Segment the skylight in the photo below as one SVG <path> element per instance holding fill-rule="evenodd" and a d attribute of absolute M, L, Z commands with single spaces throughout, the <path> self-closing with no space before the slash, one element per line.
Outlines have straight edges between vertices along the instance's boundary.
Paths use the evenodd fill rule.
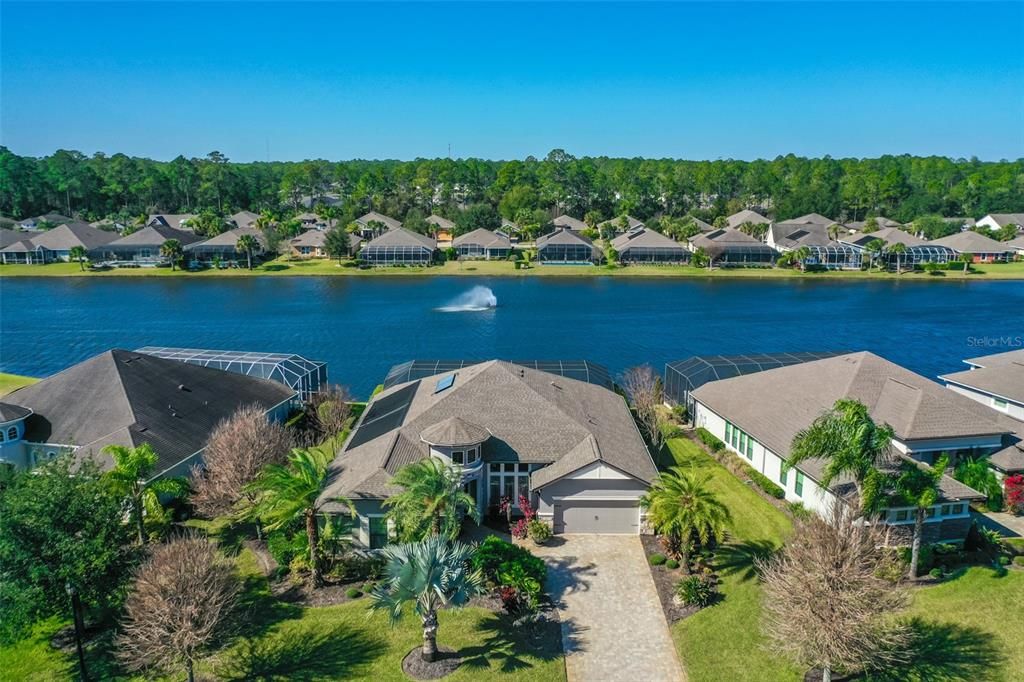
<path fill-rule="evenodd" d="M 445 390 L 451 387 L 454 383 L 456 375 L 454 373 L 443 377 L 437 381 L 434 392 L 435 394 Z"/>

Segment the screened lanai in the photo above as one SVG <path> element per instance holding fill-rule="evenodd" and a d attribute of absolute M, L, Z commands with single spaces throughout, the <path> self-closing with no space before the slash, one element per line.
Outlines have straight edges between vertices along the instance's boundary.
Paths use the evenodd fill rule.
<path fill-rule="evenodd" d="M 615 384 L 609 372 L 604 366 L 583 360 L 546 361 L 528 360 L 511 360 L 511 364 L 547 372 L 561 376 L 586 382 L 614 390 Z M 391 367 L 383 384 L 385 389 L 396 385 L 446 372 L 453 371 L 482 362 L 481 360 L 413 360 Z"/>
<path fill-rule="evenodd" d="M 805 262 L 809 265 L 821 267 L 827 269 L 860 269 L 862 265 L 862 253 L 852 246 L 833 242 L 835 243 L 826 245 L 808 246 L 812 256 Z"/>

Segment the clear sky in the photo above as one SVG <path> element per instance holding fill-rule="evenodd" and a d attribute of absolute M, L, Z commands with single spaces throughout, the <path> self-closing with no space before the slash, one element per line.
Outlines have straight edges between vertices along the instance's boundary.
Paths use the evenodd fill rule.
<path fill-rule="evenodd" d="M 64 148 L 167 159 L 219 150 L 234 160 L 402 158 L 452 156 L 500 159 L 542 156 L 555 147 L 580 155 L 748 159 L 782 154 L 856 156 L 907 153 L 991 159 L 1024 157 L 1024 3 L 725 2 L 721 3 L 482 4 L 112 3 L 22 3 L 0 2 L 0 142 L 19 154 L 40 155 Z"/>

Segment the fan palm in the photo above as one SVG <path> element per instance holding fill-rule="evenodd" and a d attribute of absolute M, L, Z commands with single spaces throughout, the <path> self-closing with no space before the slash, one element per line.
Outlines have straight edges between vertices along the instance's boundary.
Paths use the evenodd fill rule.
<path fill-rule="evenodd" d="M 679 546 L 682 566 L 687 566 L 690 540 L 695 534 L 702 543 L 708 542 L 711 537 L 720 538 L 731 519 L 728 509 L 707 486 L 710 476 L 700 476 L 681 467 L 673 467 L 669 471 L 659 474 L 650 489 L 640 500 L 640 506 L 647 510 L 647 519 L 657 531 L 668 536 L 671 546 Z"/>
<path fill-rule="evenodd" d="M 243 234 L 238 238 L 236 245 L 236 250 L 240 251 L 245 253 L 247 258 L 247 268 L 252 271 L 252 260 L 253 252 L 260 246 L 257 240 L 252 234 Z"/>
<path fill-rule="evenodd" d="M 327 479 L 331 455 L 327 450 L 295 448 L 289 456 L 286 464 L 273 464 L 265 467 L 260 477 L 248 486 L 249 490 L 256 493 L 258 497 L 252 513 L 263 521 L 267 530 L 272 531 L 283 527 L 299 518 L 304 518 L 308 543 L 312 582 L 316 587 L 322 584 L 320 566 L 318 514 L 325 500 L 319 498 Z M 348 508 L 354 518 L 354 505 L 345 497 L 333 497 L 330 501 L 339 502 Z"/>
<path fill-rule="evenodd" d="M 460 467 L 448 464 L 434 456 L 405 465 L 394 476 L 391 482 L 405 490 L 387 499 L 383 504 L 389 508 L 388 515 L 395 523 L 403 540 L 407 542 L 420 540 L 429 535 L 441 535 L 450 539 L 457 538 L 461 525 L 461 515 L 466 512 L 475 522 L 480 523 L 480 514 L 476 500 L 462 489 L 462 472 Z"/>
<path fill-rule="evenodd" d="M 441 608 L 461 607 L 468 603 L 471 598 L 481 592 L 483 581 L 479 571 L 469 569 L 474 550 L 471 546 L 435 535 L 417 543 L 385 547 L 382 552 L 386 562 L 383 581 L 371 592 L 371 609 L 387 611 L 392 624 L 401 618 L 404 605 L 412 601 L 415 613 L 421 618 L 423 626 L 422 658 L 429 662 L 435 660 L 437 652 L 438 612 Z"/>
<path fill-rule="evenodd" d="M 894 481 L 895 497 L 898 502 L 915 507 L 915 519 L 909 575 L 911 580 L 916 579 L 926 511 L 937 502 L 939 493 L 938 487 L 949 462 L 948 456 L 942 455 L 932 467 L 922 466 L 915 462 L 906 461 L 901 464 L 901 468 Z"/>
<path fill-rule="evenodd" d="M 176 239 L 167 239 L 160 247 L 160 255 L 170 260 L 172 271 L 174 271 L 176 265 L 181 259 L 183 255 L 183 248 L 181 242 Z"/>
<path fill-rule="evenodd" d="M 885 476 L 877 468 L 889 451 L 894 433 L 889 425 L 878 426 L 871 418 L 865 405 L 856 400 L 842 399 L 836 401 L 832 409 L 818 417 L 808 428 L 800 431 L 794 438 L 783 468 L 788 469 L 810 458 L 824 458 L 826 462 L 820 484 L 827 489 L 839 478 L 848 475 L 853 478 L 862 514 L 874 513 L 883 500 L 886 484 Z"/>
<path fill-rule="evenodd" d="M 149 444 L 145 443 L 135 448 L 118 445 L 109 445 L 103 448 L 102 453 L 112 456 L 114 467 L 104 475 L 117 494 L 127 499 L 131 516 L 136 526 L 139 543 L 144 545 L 147 541 L 144 520 L 144 509 L 159 504 L 159 494 L 178 496 L 185 493 L 187 486 L 181 479 L 170 479 L 149 480 L 157 460 L 157 455 Z"/>

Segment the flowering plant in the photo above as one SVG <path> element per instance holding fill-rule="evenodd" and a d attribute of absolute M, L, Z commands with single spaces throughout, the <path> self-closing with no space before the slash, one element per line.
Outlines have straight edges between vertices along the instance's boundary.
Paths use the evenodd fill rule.
<path fill-rule="evenodd" d="M 1007 476 L 1004 481 L 1005 501 L 1007 507 L 1010 512 L 1016 514 L 1024 514 L 1024 474 L 1015 474 L 1017 475 Z"/>

